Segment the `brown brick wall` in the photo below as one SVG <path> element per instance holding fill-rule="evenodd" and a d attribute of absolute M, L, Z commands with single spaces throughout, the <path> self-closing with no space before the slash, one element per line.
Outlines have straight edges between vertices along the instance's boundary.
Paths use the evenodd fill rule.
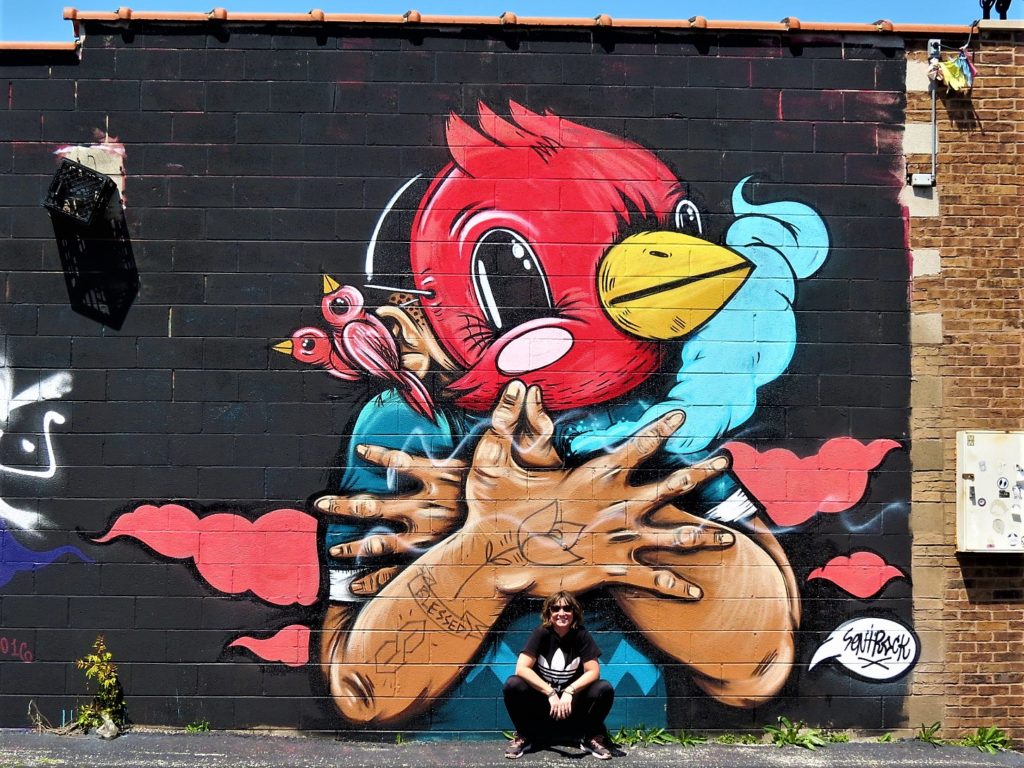
<path fill-rule="evenodd" d="M 1021 160 L 1024 150 L 1024 32 L 988 29 L 975 39 L 978 79 L 970 96 L 940 95 L 938 107 L 940 146 L 938 169 L 939 216 L 910 219 L 910 249 L 939 249 L 940 273 L 914 277 L 911 303 L 915 322 L 932 313 L 941 313 L 941 343 L 915 342 L 912 366 L 915 385 L 912 418 L 915 459 L 913 498 L 915 623 L 926 649 L 915 673 L 909 713 L 912 725 L 942 719 L 945 734 L 957 734 L 980 726 L 1000 725 L 1018 740 L 1024 737 L 1024 557 L 1012 555 L 955 554 L 955 432 L 964 429 L 1023 429 L 1024 423 L 1022 317 L 1024 285 L 1021 252 Z M 908 94 L 908 124 L 930 121 L 930 96 L 921 92 Z M 907 171 L 928 172 L 931 157 L 910 154 Z M 925 61 L 923 40 L 909 43 L 909 61 Z"/>

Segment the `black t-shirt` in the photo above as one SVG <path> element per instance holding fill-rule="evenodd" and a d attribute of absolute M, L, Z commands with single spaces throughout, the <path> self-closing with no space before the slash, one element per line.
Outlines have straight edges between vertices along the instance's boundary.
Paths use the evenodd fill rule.
<path fill-rule="evenodd" d="M 585 662 L 598 659 L 602 652 L 588 631 L 582 627 L 570 630 L 565 636 L 560 638 L 553 628 L 546 628 L 541 626 L 533 631 L 522 652 L 537 659 L 533 669 L 544 681 L 560 692 L 571 683 L 583 675 Z"/>

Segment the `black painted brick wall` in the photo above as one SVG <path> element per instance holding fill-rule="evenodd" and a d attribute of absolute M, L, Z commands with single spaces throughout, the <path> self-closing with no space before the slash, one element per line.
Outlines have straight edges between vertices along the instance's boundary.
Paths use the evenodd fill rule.
<path fill-rule="evenodd" d="M 61 54 L 2 53 L 0 75 L 8 96 L 0 102 L 0 248 L 3 254 L 2 349 L 19 387 L 61 370 L 72 373 L 73 391 L 51 407 L 68 417 L 54 432 L 59 469 L 51 480 L 0 475 L 4 500 L 42 515 L 34 538 L 10 526 L 24 546 L 40 550 L 72 543 L 95 560 L 86 564 L 66 555 L 49 567 L 18 573 L 0 591 L 2 633 L 32 649 L 32 663 L 0 657 L 0 726 L 22 726 L 28 698 L 54 720 L 80 700 L 83 679 L 71 664 L 102 631 L 120 664 L 133 720 L 177 724 L 207 719 L 214 727 L 285 726 L 312 729 L 341 727 L 315 664 L 295 669 L 259 663 L 225 646 L 232 637 L 305 621 L 316 626 L 319 613 L 219 595 L 183 566 L 128 541 L 100 547 L 88 542 L 137 501 L 183 499 L 252 516 L 279 506 L 297 506 L 329 483 L 339 440 L 366 390 L 354 385 L 340 392 L 332 380 L 269 351 L 269 343 L 316 319 L 320 274 L 358 273 L 376 217 L 395 189 L 413 174 L 436 172 L 447 160 L 443 127 L 449 111 L 471 116 L 481 101 L 502 112 L 510 99 L 634 140 L 655 150 L 696 192 L 719 236 L 730 219 L 729 196 L 738 179 L 754 173 L 757 197 L 801 200 L 818 208 L 829 227 L 834 253 L 822 272 L 799 287 L 799 346 L 789 373 L 761 390 L 758 412 L 745 438 L 771 437 L 799 453 L 832 436 L 906 438 L 909 389 L 907 279 L 903 221 L 897 199 L 905 63 L 899 39 L 662 32 L 370 28 L 109 26 L 89 23 L 80 60 Z M 51 220 L 39 204 L 57 164 L 55 148 L 92 141 L 105 132 L 127 147 L 126 218 L 141 288 L 120 329 L 105 327 L 70 308 Z M 669 701 L 670 718 L 687 727 L 744 727 L 782 713 L 843 726 L 889 727 L 900 719 L 901 685 L 864 687 L 837 673 L 791 683 L 771 706 L 750 712 L 724 709 L 692 690 Z M 874 551 L 909 552 L 905 512 L 884 512 L 888 499 L 909 499 L 908 459 L 892 457 L 862 509 L 866 529 L 853 533 L 819 523 L 817 546 L 847 552 L 861 535 Z M 805 594 L 805 654 L 835 625 L 825 592 Z M 893 613 L 909 618 L 909 585 L 887 591 Z M 16 452 L 14 433 L 3 435 L 5 458 Z M 792 552 L 800 577 L 812 559 Z"/>

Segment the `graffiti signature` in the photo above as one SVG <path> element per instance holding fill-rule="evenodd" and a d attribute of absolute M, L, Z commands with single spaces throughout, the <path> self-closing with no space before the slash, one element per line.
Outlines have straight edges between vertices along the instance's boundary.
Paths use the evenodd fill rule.
<path fill-rule="evenodd" d="M 860 631 L 852 627 L 843 634 L 844 650 L 855 654 L 868 666 L 876 665 L 888 670 L 893 662 L 904 662 L 913 657 L 912 637 L 904 631 L 895 634 L 888 632 L 883 628 L 875 628 L 870 625 L 868 629 Z"/>
<path fill-rule="evenodd" d="M 29 649 L 27 641 L 20 641 L 15 637 L 0 636 L 0 656 L 6 656 L 16 658 L 25 663 L 31 663 L 34 659 L 34 653 Z"/>

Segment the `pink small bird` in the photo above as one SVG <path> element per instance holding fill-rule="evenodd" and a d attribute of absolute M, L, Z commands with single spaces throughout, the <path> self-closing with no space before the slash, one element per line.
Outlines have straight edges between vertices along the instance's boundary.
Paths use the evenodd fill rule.
<path fill-rule="evenodd" d="M 417 376 L 401 367 L 401 359 L 394 337 L 381 320 L 372 313 L 365 311 L 365 302 L 359 290 L 352 286 L 344 285 L 325 275 L 323 279 L 324 296 L 321 301 L 321 310 L 326 323 L 332 328 L 335 351 L 353 369 L 394 384 L 407 403 L 415 410 L 427 418 L 434 420 L 434 408 L 431 395 Z"/>
<path fill-rule="evenodd" d="M 273 346 L 274 350 L 291 356 L 299 362 L 323 368 L 331 375 L 344 380 L 354 381 L 360 379 L 360 373 L 354 370 L 336 351 L 328 334 L 320 328 L 306 327 L 294 331 L 291 338 Z"/>

